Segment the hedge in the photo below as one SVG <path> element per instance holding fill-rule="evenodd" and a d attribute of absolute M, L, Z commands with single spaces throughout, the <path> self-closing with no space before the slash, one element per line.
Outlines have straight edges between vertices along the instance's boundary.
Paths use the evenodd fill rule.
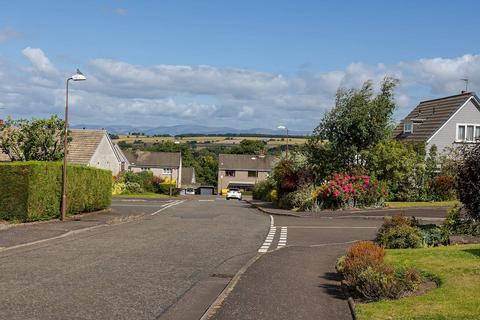
<path fill-rule="evenodd" d="M 33 221 L 38 220 L 46 220 L 60 216 L 62 185 L 62 162 L 50 162 L 30 161 L 23 162 L 0 163 L 0 219 L 7 220 Z M 67 214 L 71 215 L 83 212 L 93 211 L 107 208 L 111 203 L 112 175 L 110 171 L 91 167 L 68 165 L 67 172 Z"/>

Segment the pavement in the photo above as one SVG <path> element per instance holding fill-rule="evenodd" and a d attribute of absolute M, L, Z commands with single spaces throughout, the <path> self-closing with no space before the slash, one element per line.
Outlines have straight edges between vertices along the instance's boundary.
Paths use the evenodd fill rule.
<path fill-rule="evenodd" d="M 96 224 L 81 232 L 64 233 L 67 227 L 81 221 L 83 227 L 89 223 L 88 218 L 78 221 L 37 224 L 27 226 L 28 230 L 45 229 L 34 233 L 42 236 L 25 239 L 19 236 L 15 240 L 6 241 L 13 230 L 19 234 L 22 226 L 0 231 L 0 236 L 6 249 L 0 250 L 0 319 L 199 319 L 225 287 L 236 272 L 257 253 L 269 226 L 269 218 L 243 202 L 211 197 L 170 202 L 154 200 L 138 201 L 114 201 L 111 211 L 103 214 L 143 215 L 141 218 L 113 224 Z M 54 237 L 44 238 L 47 234 Z"/>

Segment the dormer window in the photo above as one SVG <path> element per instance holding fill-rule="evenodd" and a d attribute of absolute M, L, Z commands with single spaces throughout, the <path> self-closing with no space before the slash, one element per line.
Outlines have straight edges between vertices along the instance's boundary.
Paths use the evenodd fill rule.
<path fill-rule="evenodd" d="M 404 133 L 413 133 L 413 122 L 405 122 L 404 125 Z"/>

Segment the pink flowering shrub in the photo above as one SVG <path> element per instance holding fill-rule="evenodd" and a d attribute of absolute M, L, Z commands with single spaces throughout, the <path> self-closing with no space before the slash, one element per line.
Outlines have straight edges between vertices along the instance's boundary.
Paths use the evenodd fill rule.
<path fill-rule="evenodd" d="M 387 193 L 385 184 L 378 181 L 365 174 L 350 174 L 340 173 L 335 175 L 321 185 L 316 191 L 316 202 L 323 208 L 334 209 L 360 207 L 366 207 L 383 206 Z"/>

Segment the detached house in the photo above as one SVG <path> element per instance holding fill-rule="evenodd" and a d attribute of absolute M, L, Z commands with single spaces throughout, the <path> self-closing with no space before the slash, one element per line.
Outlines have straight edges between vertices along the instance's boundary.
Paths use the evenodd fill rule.
<path fill-rule="evenodd" d="M 107 132 L 103 130 L 69 129 L 69 136 L 71 140 L 68 145 L 67 161 L 72 164 L 88 166 L 109 170 L 115 175 L 126 169 L 126 159 L 120 149 L 111 140 Z M 10 161 L 10 159 L 7 155 L 0 151 L 0 161 Z"/>
<path fill-rule="evenodd" d="M 265 180 L 269 175 L 271 173 L 274 161 L 274 157 L 266 155 L 254 155 L 232 154 L 219 154 L 218 192 L 230 188 L 238 188 L 249 191 L 252 190 L 256 183 Z"/>
<path fill-rule="evenodd" d="M 420 102 L 406 118 L 401 121 L 394 131 L 394 137 L 401 140 L 412 141 L 425 142 L 428 151 L 434 145 L 436 145 L 440 154 L 446 147 L 469 143 L 474 143 L 480 140 L 480 100 L 474 92 L 463 92 L 460 94 L 442 98 L 424 101 Z"/>
<path fill-rule="evenodd" d="M 182 187 L 182 160 L 180 152 L 161 152 L 139 151 L 123 151 L 124 154 L 128 161 L 128 169 L 133 172 L 152 171 L 155 176 L 174 180 L 177 188 Z"/>
<path fill-rule="evenodd" d="M 113 143 L 105 130 L 70 129 L 70 133 L 71 141 L 69 142 L 68 149 L 67 160 L 69 163 L 95 167 L 112 171 L 112 175 L 116 175 L 122 171 L 126 170 L 126 160 L 118 146 Z"/>

